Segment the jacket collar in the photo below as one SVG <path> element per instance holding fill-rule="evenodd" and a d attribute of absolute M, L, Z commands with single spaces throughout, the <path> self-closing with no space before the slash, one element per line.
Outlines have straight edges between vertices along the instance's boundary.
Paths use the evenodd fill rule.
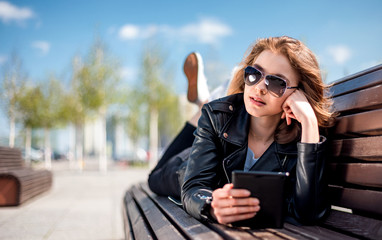
<path fill-rule="evenodd" d="M 250 116 L 245 108 L 243 97 L 243 93 L 232 95 L 226 98 L 226 99 L 232 106 L 234 110 L 232 115 L 223 127 L 219 137 L 230 143 L 240 146 L 247 145 L 250 120 Z M 297 143 L 290 144 L 292 143 L 286 144 L 280 144 L 275 142 L 271 145 L 275 145 L 275 149 L 277 153 L 284 154 L 297 154 Z"/>
<path fill-rule="evenodd" d="M 239 94 L 231 95 L 227 100 L 233 108 L 233 113 L 229 119 L 222 128 L 220 135 L 224 140 L 233 144 L 240 146 L 247 144 L 247 140 L 249 128 L 250 116 L 246 111 L 243 99 L 243 94 L 241 93 Z"/>

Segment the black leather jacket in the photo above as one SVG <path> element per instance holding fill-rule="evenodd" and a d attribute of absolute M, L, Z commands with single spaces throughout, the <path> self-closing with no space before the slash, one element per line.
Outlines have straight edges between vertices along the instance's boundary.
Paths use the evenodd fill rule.
<path fill-rule="evenodd" d="M 246 112 L 243 100 L 243 94 L 236 94 L 207 103 L 202 109 L 202 115 L 198 123 L 198 127 L 195 133 L 195 140 L 190 155 L 183 182 L 181 195 L 183 206 L 188 213 L 197 219 L 212 220 L 209 211 L 212 198 L 212 191 L 223 186 L 231 181 L 231 174 L 233 170 L 243 170 L 248 146 L 247 137 L 249 126 L 250 115 Z M 271 171 L 275 172 L 286 171 L 290 173 L 290 181 L 286 190 L 287 215 L 305 224 L 312 224 L 324 216 L 328 209 L 328 205 L 325 198 L 327 186 L 324 176 L 325 163 L 324 152 L 325 138 L 321 137 L 321 142 L 316 144 L 300 143 L 279 144 L 274 141 L 250 170 Z"/>

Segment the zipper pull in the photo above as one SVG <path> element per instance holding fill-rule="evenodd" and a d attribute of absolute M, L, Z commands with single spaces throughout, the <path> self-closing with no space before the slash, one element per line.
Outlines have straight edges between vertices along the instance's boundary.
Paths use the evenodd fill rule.
<path fill-rule="evenodd" d="M 283 171 L 285 171 L 285 164 L 287 160 L 287 155 L 285 155 L 284 160 L 283 158 L 282 165 Z"/>
<path fill-rule="evenodd" d="M 229 178 L 225 167 L 225 162 L 228 160 L 223 160 L 222 165 L 223 163 L 223 168 L 225 175 L 227 179 L 227 182 L 230 183 L 231 183 Z"/>

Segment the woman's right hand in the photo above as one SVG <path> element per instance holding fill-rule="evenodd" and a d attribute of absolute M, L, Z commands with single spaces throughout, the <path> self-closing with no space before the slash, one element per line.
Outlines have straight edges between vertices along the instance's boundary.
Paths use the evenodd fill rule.
<path fill-rule="evenodd" d="M 211 203 L 211 214 L 218 222 L 222 224 L 226 224 L 234 222 L 251 218 L 255 216 L 260 209 L 260 201 L 256 198 L 250 197 L 250 192 L 245 189 L 233 189 L 233 184 L 227 184 L 222 188 L 214 190 L 212 195 L 213 199 Z"/>

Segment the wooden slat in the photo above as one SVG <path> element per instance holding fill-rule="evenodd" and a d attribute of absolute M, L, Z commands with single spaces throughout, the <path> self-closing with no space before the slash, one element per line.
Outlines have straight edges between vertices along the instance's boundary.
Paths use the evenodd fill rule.
<path fill-rule="evenodd" d="M 365 190 L 350 188 L 345 188 L 340 186 L 330 185 L 329 188 L 329 196 L 331 204 L 337 206 L 343 207 L 355 210 L 360 212 L 367 213 L 374 215 L 382 216 L 382 192 L 378 191 L 370 190 Z"/>
<path fill-rule="evenodd" d="M 283 234 L 276 234 L 274 231 L 266 229 L 258 229 L 254 230 L 245 230 L 248 232 L 252 235 L 257 239 L 264 239 L 264 240 L 268 239 L 272 239 L 276 240 L 280 239 L 286 239 L 290 240 L 294 238 L 292 238 Z"/>
<path fill-rule="evenodd" d="M 247 240 L 245 239 L 251 240 L 255 238 L 254 235 L 249 232 L 239 228 L 235 228 L 215 223 L 206 223 L 207 226 L 212 229 L 216 232 L 223 236 L 224 239 L 236 239 Z M 267 236 L 268 238 L 266 239 L 279 239 L 281 238 L 276 235 L 272 235 L 274 236 Z M 265 239 L 260 237 L 259 237 L 258 239 Z"/>
<path fill-rule="evenodd" d="M 139 206 L 142 210 L 146 217 L 146 218 L 158 239 L 185 239 L 179 232 L 171 223 L 161 212 L 155 205 L 149 197 L 142 192 L 135 186 L 133 186 L 132 189 L 133 196 Z"/>
<path fill-rule="evenodd" d="M 382 109 L 377 109 L 379 110 L 374 110 L 360 113 L 346 116 L 338 118 L 336 124 L 334 128 L 333 134 L 342 135 L 353 135 L 357 136 L 364 135 L 382 135 Z"/>
<path fill-rule="evenodd" d="M 23 191 L 22 189 L 20 196 L 20 204 L 25 202 L 26 201 L 34 198 L 41 195 L 46 192 L 50 189 L 50 186 L 48 185 L 43 185 L 35 188 L 29 189 L 27 190 L 29 191 Z"/>
<path fill-rule="evenodd" d="M 286 230 L 292 232 L 296 235 L 298 235 L 297 239 L 305 239 L 324 240 L 328 240 L 326 239 L 335 240 L 352 240 L 356 239 L 356 238 L 339 233 L 333 230 L 327 229 L 323 227 L 317 226 L 296 226 L 285 222 L 284 227 L 285 228 L 280 231 L 284 231 Z"/>
<path fill-rule="evenodd" d="M 20 151 L 16 151 L 13 153 L 7 152 L 9 153 L 2 151 L 4 152 L 0 152 L 0 169 L 18 168 L 22 168 L 24 165 L 24 161 L 22 158 L 21 153 Z"/>
<path fill-rule="evenodd" d="M 21 151 L 17 148 L 13 148 L 2 146 L 0 146 L 0 151 Z"/>
<path fill-rule="evenodd" d="M 21 153 L 16 154 L 15 152 L 15 154 L 5 153 L 0 153 L 0 161 L 3 161 L 8 159 L 17 160 L 21 160 L 23 159 Z"/>
<path fill-rule="evenodd" d="M 167 217 L 171 219 L 178 228 L 182 230 L 184 234 L 193 239 L 198 239 L 202 240 L 207 239 L 223 239 L 222 237 L 213 231 L 191 216 L 187 214 L 184 210 L 170 201 L 165 197 L 159 196 L 155 194 L 148 188 L 147 184 L 140 184 L 141 187 L 162 210 L 166 213 Z"/>
<path fill-rule="evenodd" d="M 382 64 L 375 66 L 365 70 L 343 78 L 336 81 L 331 88 L 331 92 L 333 96 L 343 95 L 344 94 L 353 91 L 355 91 L 382 83 Z"/>
<path fill-rule="evenodd" d="M 329 144 L 330 148 L 330 155 L 333 157 L 348 157 L 365 160 L 382 160 L 382 136 L 376 136 L 374 137 L 370 137 L 356 138 L 348 139 L 334 140 Z"/>
<path fill-rule="evenodd" d="M 334 164 L 330 164 L 329 173 L 330 178 L 330 182 L 334 185 L 353 184 L 364 186 L 366 186 L 382 188 L 382 163 L 344 163 L 338 164 L 332 163 Z"/>
<path fill-rule="evenodd" d="M 323 226 L 333 229 L 338 229 L 350 235 L 354 236 L 358 238 L 369 239 L 382 239 L 382 221 L 374 219 L 348 213 L 332 210 L 329 216 L 322 225 Z"/>
<path fill-rule="evenodd" d="M 124 232 L 125 238 L 126 240 L 130 240 L 134 239 L 134 237 L 131 223 L 129 219 L 128 214 L 127 207 L 130 202 L 128 202 L 126 198 L 126 193 L 125 196 L 123 200 L 122 207 L 123 222 L 124 228 Z"/>
<path fill-rule="evenodd" d="M 304 234 L 301 234 L 300 230 L 299 232 L 291 231 L 287 229 L 284 227 L 285 228 L 277 229 L 267 228 L 266 230 L 273 233 L 273 234 L 281 237 L 284 239 L 294 240 L 297 239 L 317 239 L 315 238 L 307 236 L 304 236 Z"/>
<path fill-rule="evenodd" d="M 128 191 L 125 196 L 125 200 L 127 207 L 127 212 L 128 218 L 132 227 L 132 231 L 135 239 L 154 239 L 152 231 L 149 229 L 151 229 L 145 221 L 139 210 L 130 193 Z"/>
<path fill-rule="evenodd" d="M 18 155 L 22 156 L 21 155 L 21 150 L 17 148 L 1 147 L 0 148 L 0 154 Z"/>
<path fill-rule="evenodd" d="M 369 88 L 337 97 L 334 100 L 334 104 L 333 104 L 335 111 L 339 112 L 343 112 L 348 111 L 355 112 L 355 110 L 361 110 L 363 109 L 368 110 L 380 108 L 382 104 L 382 85 L 378 85 Z"/>

